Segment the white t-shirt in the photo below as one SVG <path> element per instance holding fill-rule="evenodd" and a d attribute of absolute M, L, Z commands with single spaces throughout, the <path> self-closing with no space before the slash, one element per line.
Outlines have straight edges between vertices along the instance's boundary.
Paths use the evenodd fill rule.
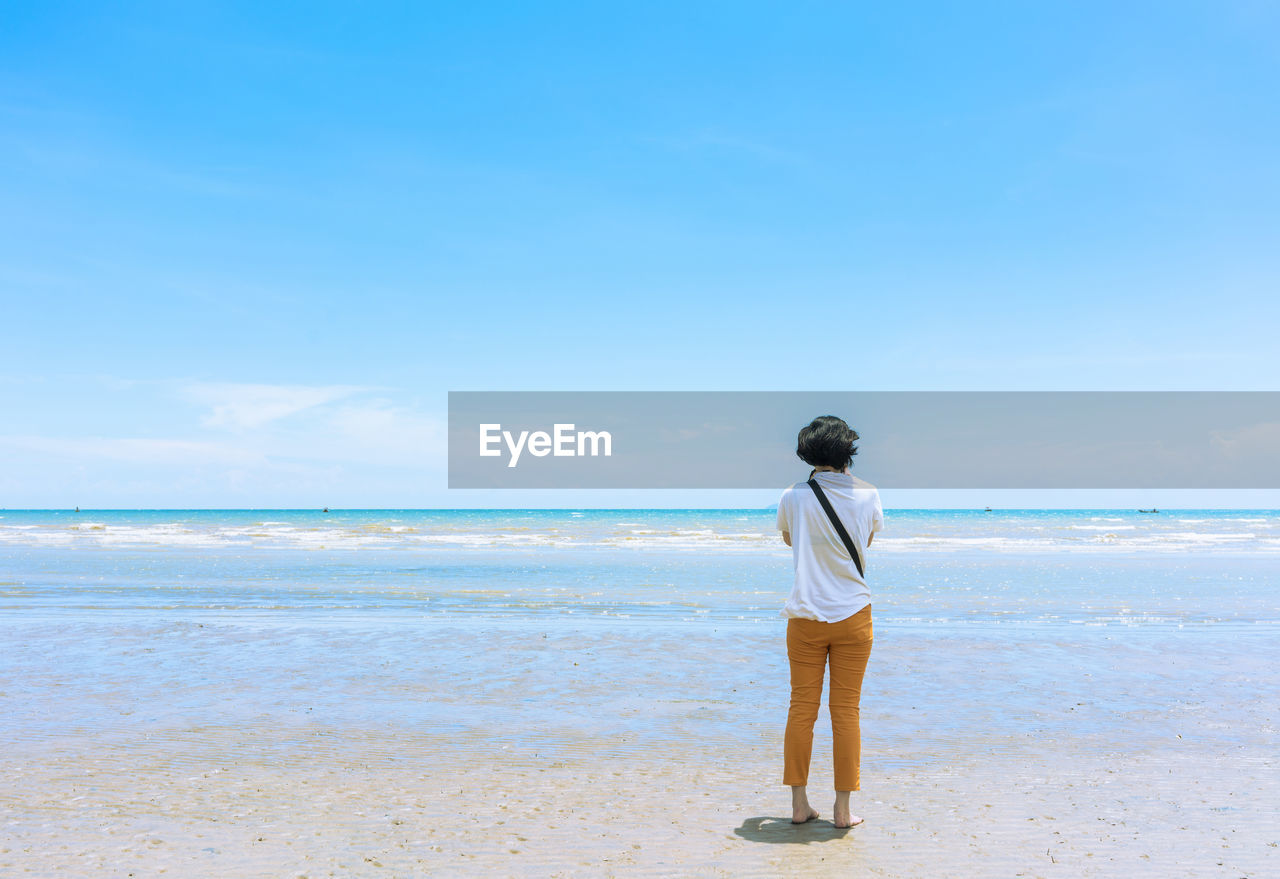
<path fill-rule="evenodd" d="M 870 604 L 870 593 L 865 578 L 859 575 L 856 566 L 812 489 L 803 481 L 785 490 L 778 504 L 777 528 L 790 533 L 795 569 L 795 583 L 781 615 L 830 622 L 842 621 Z M 871 534 L 883 529 L 883 513 L 878 490 L 870 484 L 847 473 L 819 471 L 815 477 L 855 545 L 862 550 L 865 570 L 866 550 Z"/>

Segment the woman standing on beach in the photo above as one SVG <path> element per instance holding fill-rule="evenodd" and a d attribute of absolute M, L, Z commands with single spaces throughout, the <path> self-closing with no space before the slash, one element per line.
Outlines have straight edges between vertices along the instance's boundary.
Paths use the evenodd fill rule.
<path fill-rule="evenodd" d="M 860 789 L 860 740 L 859 707 L 861 687 L 872 644 L 871 604 L 862 561 L 875 533 L 883 528 L 883 513 L 877 489 L 848 473 L 859 435 L 841 418 L 821 415 L 798 433 L 797 456 L 815 469 L 807 482 L 798 482 L 784 492 L 778 506 L 777 524 L 785 543 L 792 547 L 796 581 L 781 615 L 788 617 L 787 638 L 792 698 L 785 733 L 783 783 L 792 787 L 793 824 L 818 818 L 806 795 L 814 725 L 817 719 L 826 667 L 830 663 L 829 708 L 833 733 L 835 800 L 833 822 L 839 828 L 853 827 L 863 821 L 850 813 L 849 794 Z"/>

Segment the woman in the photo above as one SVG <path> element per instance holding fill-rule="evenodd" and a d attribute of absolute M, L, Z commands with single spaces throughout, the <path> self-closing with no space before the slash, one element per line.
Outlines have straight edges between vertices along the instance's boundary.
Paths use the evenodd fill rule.
<path fill-rule="evenodd" d="M 791 676 L 791 699 L 784 744 L 784 783 L 792 788 L 793 824 L 817 819 L 806 794 L 814 724 L 818 715 L 826 665 L 830 663 L 831 681 L 828 701 L 833 732 L 835 799 L 833 822 L 839 828 L 853 827 L 863 821 L 850 813 L 849 793 L 860 789 L 860 747 L 859 706 L 861 686 L 872 643 L 870 594 L 864 574 L 865 549 L 884 522 L 877 488 L 849 474 L 858 435 L 843 419 L 823 415 L 798 432 L 797 456 L 814 468 L 810 482 L 800 482 L 787 489 L 779 502 L 777 522 L 784 542 L 792 547 L 796 581 L 781 615 L 788 617 L 787 644 Z M 824 498 L 845 532 L 843 536 L 823 504 Z"/>

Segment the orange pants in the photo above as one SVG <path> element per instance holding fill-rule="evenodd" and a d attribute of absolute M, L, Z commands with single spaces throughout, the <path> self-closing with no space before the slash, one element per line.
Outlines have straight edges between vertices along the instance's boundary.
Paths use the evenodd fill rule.
<path fill-rule="evenodd" d="M 788 621 L 787 640 L 792 692 L 784 743 L 784 784 L 790 786 L 807 785 L 814 727 L 819 712 L 825 669 L 829 658 L 831 671 L 829 701 L 833 738 L 835 790 L 840 791 L 860 791 L 860 700 L 861 688 L 873 641 L 871 607 L 867 606 L 848 618 L 832 623 L 793 618 Z"/>

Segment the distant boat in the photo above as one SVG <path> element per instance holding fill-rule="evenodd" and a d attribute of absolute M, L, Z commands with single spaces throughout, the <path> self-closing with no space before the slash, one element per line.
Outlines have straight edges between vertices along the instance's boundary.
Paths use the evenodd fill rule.
<path fill-rule="evenodd" d="M 984 508 L 985 513 L 986 512 L 991 512 L 992 510 L 992 508 L 988 506 Z"/>
<path fill-rule="evenodd" d="M 1153 508 L 1151 509 L 1139 509 L 1138 512 L 1141 513 L 1159 513 L 1159 509 Z"/>

